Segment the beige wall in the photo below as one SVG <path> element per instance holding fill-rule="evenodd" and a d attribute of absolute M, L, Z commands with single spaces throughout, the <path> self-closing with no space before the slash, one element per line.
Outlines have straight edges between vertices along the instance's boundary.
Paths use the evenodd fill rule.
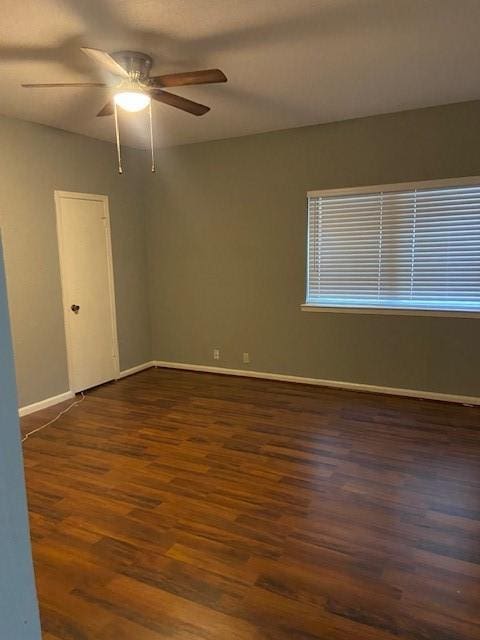
<path fill-rule="evenodd" d="M 480 345 L 478 320 L 422 317 L 302 313 L 299 308 L 304 298 L 306 219 L 305 194 L 307 190 L 472 175 L 480 175 L 480 102 L 473 102 L 220 141 L 185 146 L 164 150 L 158 159 L 159 172 L 150 184 L 148 227 L 153 357 L 160 360 L 213 365 L 212 348 L 221 348 L 222 356 L 219 366 L 450 393 L 480 395 Z M 252 365 L 241 364 L 244 350 L 251 354 Z"/>
<path fill-rule="evenodd" d="M 2 148 L 0 156 L 0 225 L 3 234 L 6 270 L 20 407 L 62 393 L 68 389 L 67 367 L 55 218 L 54 189 L 109 195 L 121 370 L 150 360 L 150 334 L 147 295 L 143 186 L 149 170 L 148 160 L 143 152 L 131 150 L 125 152 L 125 175 L 119 176 L 116 172 L 115 146 L 54 129 L 7 118 L 0 118 L 0 137 Z"/>

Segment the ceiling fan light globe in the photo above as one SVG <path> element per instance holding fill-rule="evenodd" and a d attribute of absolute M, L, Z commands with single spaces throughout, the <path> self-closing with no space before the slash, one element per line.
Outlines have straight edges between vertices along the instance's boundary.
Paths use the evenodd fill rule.
<path fill-rule="evenodd" d="M 123 91 L 115 94 L 114 100 L 117 105 L 126 111 L 131 112 L 138 112 L 146 108 L 150 104 L 151 100 L 150 96 L 140 91 Z"/>

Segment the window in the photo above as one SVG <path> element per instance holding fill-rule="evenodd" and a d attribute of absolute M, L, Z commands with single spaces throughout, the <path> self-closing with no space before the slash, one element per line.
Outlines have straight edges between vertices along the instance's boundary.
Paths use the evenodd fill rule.
<path fill-rule="evenodd" d="M 352 308 L 439 311 L 480 311 L 480 178 L 460 179 L 308 193 L 308 250 L 306 307 Z"/>

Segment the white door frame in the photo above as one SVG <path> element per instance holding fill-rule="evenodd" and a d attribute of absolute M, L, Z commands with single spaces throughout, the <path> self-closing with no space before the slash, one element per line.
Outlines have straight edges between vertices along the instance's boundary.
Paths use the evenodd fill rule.
<path fill-rule="evenodd" d="M 71 356 L 71 334 L 69 326 L 68 313 L 68 304 L 63 265 L 64 259 L 64 253 L 62 237 L 61 198 L 89 200 L 100 202 L 103 204 L 105 216 L 105 230 L 108 277 L 110 305 L 111 311 L 114 361 L 114 379 L 118 379 L 120 375 L 116 311 L 114 278 L 110 220 L 108 196 L 104 195 L 92 194 L 55 190 L 54 195 L 56 211 L 56 221 L 58 245 L 64 321 L 65 337 L 66 341 L 69 384 L 69 390 L 74 391 L 72 383 L 73 379 Z"/>

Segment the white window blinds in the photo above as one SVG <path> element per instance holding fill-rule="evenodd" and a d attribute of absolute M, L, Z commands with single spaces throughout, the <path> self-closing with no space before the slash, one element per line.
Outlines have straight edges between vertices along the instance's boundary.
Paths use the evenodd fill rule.
<path fill-rule="evenodd" d="M 308 243 L 307 304 L 330 307 L 377 307 L 407 309 L 480 311 L 480 177 L 477 184 L 464 184 L 444 186 L 418 187 L 399 185 L 395 191 L 390 187 L 369 192 L 363 189 L 356 193 L 349 190 L 322 195 L 317 192 L 310 193 L 308 199 Z"/>

